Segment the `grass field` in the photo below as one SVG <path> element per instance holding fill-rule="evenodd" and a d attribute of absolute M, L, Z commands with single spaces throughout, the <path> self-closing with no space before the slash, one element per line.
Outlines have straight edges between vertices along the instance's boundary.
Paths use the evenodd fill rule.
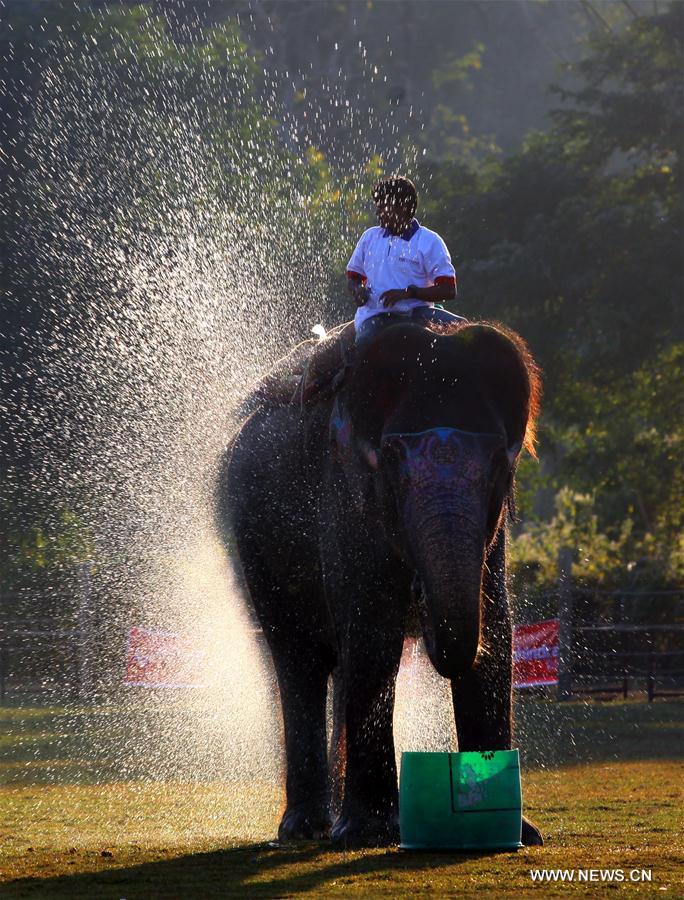
<path fill-rule="evenodd" d="M 589 896 L 614 890 L 683 897 L 684 702 L 574 702 L 560 706 L 552 702 L 527 700 L 519 704 L 517 720 L 524 753 L 523 794 L 527 814 L 542 828 L 547 846 L 499 854 L 430 854 L 388 850 L 333 852 L 323 843 L 281 848 L 268 843 L 276 828 L 281 795 L 273 779 L 243 782 L 206 766 L 206 777 L 163 771 L 155 763 L 156 737 L 148 722 L 143 730 L 148 752 L 130 755 L 123 772 L 119 750 L 123 741 L 142 741 L 141 732 L 131 736 L 127 718 L 114 708 L 83 710 L 7 708 L 1 710 L 0 765 L 0 897 L 192 898 L 238 896 L 282 897 L 304 892 L 317 896 L 347 895 L 396 897 L 422 893 L 438 896 L 558 896 L 579 892 Z M 623 869 L 625 883 L 533 883 L 530 869 Z M 651 870 L 652 882 L 630 883 L 630 871 Z"/>

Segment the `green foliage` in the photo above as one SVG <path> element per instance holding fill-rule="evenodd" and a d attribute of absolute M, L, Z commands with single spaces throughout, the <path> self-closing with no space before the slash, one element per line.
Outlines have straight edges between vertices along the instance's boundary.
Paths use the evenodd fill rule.
<path fill-rule="evenodd" d="M 551 587 L 557 582 L 559 550 L 564 547 L 575 548 L 577 555 L 572 574 L 583 581 L 602 584 L 623 568 L 629 571 L 635 564 L 631 557 L 636 548 L 632 537 L 633 523 L 629 518 L 624 520 L 617 534 L 613 538 L 600 530 L 594 495 L 578 493 L 567 487 L 559 491 L 555 499 L 555 513 L 550 522 L 532 521 L 519 536 L 511 540 L 511 560 L 513 569 L 522 581 L 532 582 L 537 587 Z"/>
<path fill-rule="evenodd" d="M 684 475 L 682 447 L 684 436 L 681 413 L 681 386 L 684 374 L 684 346 L 680 343 L 666 347 L 634 371 L 616 379 L 611 390 L 586 385 L 573 405 L 583 417 L 584 429 L 565 430 L 567 456 L 564 461 L 564 469 L 578 486 L 586 490 L 590 485 L 612 500 L 606 510 L 616 519 L 622 510 L 636 517 L 641 531 L 651 533 L 667 545 L 682 530 L 684 502 L 682 490 Z M 567 394 L 572 403 L 573 393 L 569 384 Z"/>
<path fill-rule="evenodd" d="M 654 172 L 679 156 L 681 141 L 681 112 L 684 99 L 684 84 L 681 77 L 681 58 L 684 33 L 684 17 L 681 3 L 674 2 L 662 13 L 633 19 L 623 31 L 600 31 L 593 36 L 590 44 L 592 52 L 582 60 L 565 66 L 566 72 L 582 82 L 578 89 L 554 89 L 565 100 L 574 104 L 574 108 L 554 111 L 554 119 L 565 134 L 590 153 L 608 159 L 617 151 L 627 154 L 632 165 Z"/>
<path fill-rule="evenodd" d="M 27 576 L 31 577 L 42 572 L 54 576 L 55 572 L 92 560 L 94 550 L 89 530 L 77 515 L 69 509 L 60 509 L 52 512 L 49 517 L 17 529 L 5 530 L 0 535 L 2 550 L 2 580 L 5 585 L 13 585 Z"/>
<path fill-rule="evenodd" d="M 92 566 L 97 562 L 92 530 L 84 519 L 73 510 L 45 497 L 36 498 L 3 485 L 3 496 L 7 498 L 0 508 L 2 514 L 0 530 L 0 624 L 25 617 L 37 621 L 42 614 L 68 625 L 74 614 L 80 568 L 84 565 Z"/>
<path fill-rule="evenodd" d="M 472 76 L 482 70 L 485 45 L 477 41 L 471 50 L 459 57 L 452 53 L 432 71 L 432 83 L 434 90 L 432 113 L 426 130 L 419 139 L 425 153 L 434 153 L 437 148 L 440 157 L 479 167 L 488 156 L 501 153 L 494 135 L 485 135 L 472 129 L 467 116 L 462 110 L 462 105 L 456 106 L 453 101 L 454 91 L 459 96 L 471 95 L 476 91 Z"/>

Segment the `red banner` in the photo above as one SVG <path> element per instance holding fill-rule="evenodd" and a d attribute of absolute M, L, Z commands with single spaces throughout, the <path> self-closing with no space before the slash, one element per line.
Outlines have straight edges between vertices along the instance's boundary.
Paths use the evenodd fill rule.
<path fill-rule="evenodd" d="M 188 637 L 169 632 L 132 627 L 128 635 L 127 660 L 125 685 L 155 688 L 200 687 L 206 685 L 206 651 L 198 647 Z"/>
<path fill-rule="evenodd" d="M 513 686 L 517 688 L 558 684 L 558 619 L 544 621 L 515 627 L 513 639 Z"/>

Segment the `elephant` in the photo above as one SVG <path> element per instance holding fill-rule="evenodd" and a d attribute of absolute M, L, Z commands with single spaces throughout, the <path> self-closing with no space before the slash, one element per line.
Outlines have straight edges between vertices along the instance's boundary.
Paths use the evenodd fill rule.
<path fill-rule="evenodd" d="M 523 339 L 504 327 L 484 322 L 421 326 L 399 322 L 385 327 L 369 343 L 357 346 L 345 376 L 335 393 L 309 405 L 259 402 L 242 424 L 224 459 L 217 492 L 219 520 L 232 533 L 250 598 L 272 655 L 281 700 L 286 757 L 286 806 L 278 831 L 280 841 L 329 837 L 344 847 L 390 845 L 398 841 L 398 792 L 392 722 L 395 688 L 409 610 L 417 609 L 427 653 L 438 674 L 450 680 L 459 751 L 511 749 L 512 628 L 506 577 L 506 520 L 513 507 L 514 475 L 523 448 L 533 453 L 540 392 L 540 374 Z M 332 742 L 328 753 L 325 708 L 331 675 L 334 688 Z M 538 827 L 523 818 L 523 843 L 543 843 Z"/>

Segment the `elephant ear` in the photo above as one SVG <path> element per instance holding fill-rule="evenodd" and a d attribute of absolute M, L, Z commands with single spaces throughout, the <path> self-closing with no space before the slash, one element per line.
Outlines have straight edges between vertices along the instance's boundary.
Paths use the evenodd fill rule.
<path fill-rule="evenodd" d="M 526 344 L 520 336 L 501 325 L 479 324 L 462 328 L 458 337 L 470 359 L 474 374 L 487 402 L 499 415 L 505 428 L 509 461 L 514 464 L 523 447 L 536 457 L 536 421 L 539 409 L 541 390 L 540 372 Z"/>
<path fill-rule="evenodd" d="M 353 501 L 359 512 L 363 512 L 372 490 L 372 476 L 379 464 L 377 450 L 362 436 L 355 433 L 349 413 L 340 402 L 339 397 L 334 401 L 329 428 L 329 439 L 332 452 L 343 472 Z"/>

